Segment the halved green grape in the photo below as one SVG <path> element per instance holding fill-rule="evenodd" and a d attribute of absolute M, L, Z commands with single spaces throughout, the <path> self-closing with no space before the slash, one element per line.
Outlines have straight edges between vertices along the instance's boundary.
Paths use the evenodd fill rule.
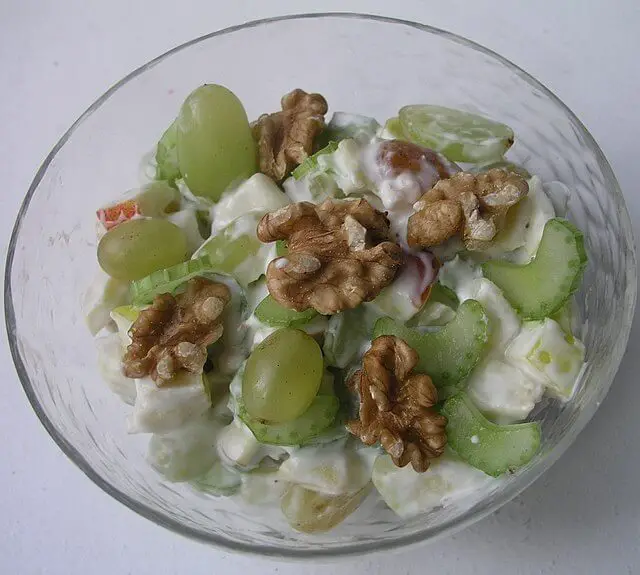
<path fill-rule="evenodd" d="M 335 496 L 327 495 L 312 491 L 298 485 L 292 485 L 287 491 L 281 501 L 282 512 L 293 529 L 305 533 L 320 533 L 328 531 L 335 527 L 356 510 L 371 490 L 371 483 L 356 493 Z"/>
<path fill-rule="evenodd" d="M 218 459 L 209 470 L 203 475 L 191 481 L 191 485 L 198 490 L 216 496 L 229 496 L 239 491 L 241 484 L 241 477 L 239 473 L 229 470 Z"/>
<path fill-rule="evenodd" d="M 188 96 L 181 108 L 177 121 L 177 153 L 179 169 L 189 189 L 195 194 L 217 201 L 228 186 L 236 180 L 247 178 L 257 171 L 257 158 L 256 149 L 246 113 L 239 99 L 229 90 L 223 86 L 211 84 L 199 87 Z"/>
<path fill-rule="evenodd" d="M 255 347 L 247 361 L 242 382 L 242 398 L 247 411 L 253 417 L 275 423 L 282 423 L 294 420 L 303 414 L 310 406 L 318 391 L 323 374 L 323 362 L 322 353 L 318 344 L 312 337 L 300 330 L 289 328 L 284 328 L 276 331 Z"/>
<path fill-rule="evenodd" d="M 256 227 L 263 214 L 251 212 L 238 218 L 206 241 L 198 251 L 198 255 L 205 253 L 209 256 L 212 267 L 217 271 L 231 275 L 244 287 L 264 274 L 272 253 L 272 246 L 260 243 L 256 235 Z"/>
<path fill-rule="evenodd" d="M 156 165 L 156 179 L 172 182 L 181 177 L 180 169 L 178 165 L 177 148 L 177 124 L 175 120 L 164 133 L 157 144 L 155 157 Z"/>
<path fill-rule="evenodd" d="M 325 154 L 330 154 L 334 152 L 338 149 L 338 142 L 330 141 L 327 145 L 312 155 L 308 157 L 299 165 L 293 170 L 292 175 L 296 180 L 301 180 L 304 176 L 318 168 L 318 157 Z"/>
<path fill-rule="evenodd" d="M 536 255 L 532 261 L 525 265 L 520 265 L 505 261 L 491 260 L 482 265 L 484 275 L 501 289 L 505 297 L 524 319 L 540 319 L 550 316 L 559 310 L 579 287 L 587 260 L 582 234 L 572 223 L 555 217 L 546 223 Z"/>
<path fill-rule="evenodd" d="M 540 445 L 541 431 L 538 422 L 509 425 L 497 425 L 484 418 L 465 393 L 460 393 L 446 400 L 441 412 L 448 418 L 447 431 L 448 444 L 465 461 L 489 475 L 496 477 L 508 471 L 514 471 L 529 462 L 536 454 Z"/>
<path fill-rule="evenodd" d="M 281 305 L 269 294 L 259 303 L 254 312 L 257 319 L 264 324 L 273 327 L 299 327 L 307 323 L 319 314 L 313 309 L 309 309 L 303 312 L 299 312 Z"/>
<path fill-rule="evenodd" d="M 293 420 L 282 423 L 266 423 L 259 419 L 252 417 L 241 404 L 238 408 L 238 415 L 251 431 L 259 442 L 266 444 L 294 446 L 304 445 L 315 438 L 332 425 L 335 420 L 339 407 L 339 400 L 334 395 L 317 395 L 307 410 L 300 416 Z"/>
<path fill-rule="evenodd" d="M 129 281 L 140 279 L 160 269 L 170 267 L 188 258 L 187 239 L 183 231 L 177 226 L 165 220 L 159 219 L 135 219 L 121 223 L 107 232 L 101 239 L 99 243 L 97 253 L 99 264 L 106 273 L 115 278 Z"/>
<path fill-rule="evenodd" d="M 531 179 L 531 174 L 523 167 L 510 161 L 504 160 L 493 161 L 475 166 L 469 170 L 474 173 L 486 172 L 492 169 L 499 168 L 518 175 L 526 179 Z"/>
<path fill-rule="evenodd" d="M 483 355 L 489 339 L 488 318 L 481 304 L 474 300 L 466 300 L 459 306 L 455 319 L 437 331 L 421 333 L 387 317 L 379 319 L 375 324 L 373 338 L 385 335 L 391 335 L 401 338 L 419 354 L 419 362 L 416 371 L 428 374 L 439 389 L 448 388 L 448 392 L 459 386 L 471 372 Z"/>
<path fill-rule="evenodd" d="M 398 114 L 404 133 L 412 141 L 440 152 L 450 160 L 455 161 L 477 163 L 484 162 L 502 157 L 514 142 L 514 131 L 505 125 L 475 114 L 445 107 L 428 105 L 410 105 L 402 108 Z"/>
<path fill-rule="evenodd" d="M 383 131 L 383 137 L 401 140 L 406 140 L 408 139 L 405 134 L 399 117 L 392 117 L 387 120 L 384 126 Z"/>
<path fill-rule="evenodd" d="M 156 271 L 149 275 L 141 279 L 133 281 L 131 285 L 132 300 L 134 305 L 144 305 L 152 302 L 156 295 L 164 293 L 172 293 L 177 288 L 193 278 L 214 271 L 209 258 L 206 253 L 197 258 L 183 262 L 169 268 Z"/>
<path fill-rule="evenodd" d="M 140 214 L 149 217 L 161 217 L 178 210 L 180 206 L 181 196 L 178 190 L 166 181 L 154 181 L 142 187 L 136 198 Z"/>

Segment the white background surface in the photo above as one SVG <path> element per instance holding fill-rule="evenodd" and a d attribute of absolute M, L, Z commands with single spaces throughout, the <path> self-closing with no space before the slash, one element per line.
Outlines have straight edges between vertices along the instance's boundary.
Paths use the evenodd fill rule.
<path fill-rule="evenodd" d="M 640 332 L 636 321 L 628 351 L 610 395 L 578 441 L 554 467 L 520 497 L 489 518 L 449 539 L 396 555 L 375 556 L 328 566 L 288 564 L 230 555 L 181 538 L 144 520 L 107 496 L 70 463 L 49 438 L 31 410 L 15 374 L 4 340 L 0 350 L 0 442 L 0 574 L 121 574 L 220 573 L 338 575 L 391 573 L 452 574 L 613 574 L 640 573 L 640 458 L 638 448 L 640 436 Z M 216 29 L 271 15 L 318 10 L 364 11 L 420 21 L 464 35 L 504 55 L 540 79 L 571 107 L 590 129 L 610 160 L 626 195 L 636 232 L 640 217 L 640 159 L 638 155 L 640 136 L 640 4 L 635 0 L 496 1 L 478 0 L 315 1 L 275 0 L 268 1 L 160 0 L 139 3 L 131 0 L 0 0 L 0 222 L 3 255 L 17 209 L 39 164 L 64 131 L 93 100 L 128 72 L 173 46 Z"/>

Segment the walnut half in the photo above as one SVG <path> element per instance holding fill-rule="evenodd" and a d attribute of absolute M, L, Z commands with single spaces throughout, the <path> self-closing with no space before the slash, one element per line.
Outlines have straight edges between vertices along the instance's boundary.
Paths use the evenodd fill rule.
<path fill-rule="evenodd" d="M 408 220 L 407 241 L 410 246 L 416 248 L 426 248 L 438 245 L 461 231 L 467 250 L 483 250 L 494 238 L 503 224 L 507 211 L 528 194 L 528 182 L 519 175 L 499 168 L 494 168 L 484 173 L 478 174 L 460 172 L 447 179 L 438 181 L 414 206 L 415 213 Z"/>
<path fill-rule="evenodd" d="M 194 278 L 187 283 L 185 292 L 175 296 L 168 294 L 157 295 L 151 306 L 141 312 L 129 331 L 132 340 L 123 359 L 123 371 L 126 377 L 140 378 L 150 375 L 157 384 L 161 385 L 171 381 L 180 368 L 193 373 L 201 373 L 207 357 L 207 347 L 219 339 L 223 332 L 222 313 L 231 297 L 229 288 L 223 284 L 211 281 L 204 278 Z"/>
<path fill-rule="evenodd" d="M 446 430 L 447 419 L 432 408 L 438 401 L 436 389 L 428 375 L 412 373 L 418 362 L 418 354 L 404 341 L 394 336 L 382 336 L 373 340 L 371 347 L 364 355 L 362 369 L 356 372 L 349 381 L 349 386 L 360 395 L 359 419 L 348 423 L 347 427 L 350 433 L 359 437 L 368 446 L 380 442 L 397 466 L 404 467 L 410 462 L 417 473 L 428 470 L 430 460 L 441 456 L 447 443 Z"/>
<path fill-rule="evenodd" d="M 374 299 L 382 289 L 393 280 L 402 262 L 402 249 L 390 240 L 389 222 L 384 214 L 376 210 L 364 199 L 354 201 L 326 201 L 319 206 L 306 202 L 292 204 L 264 216 L 258 224 L 257 235 L 262 242 L 287 241 L 288 255 L 271 261 L 266 272 L 268 291 L 283 306 L 300 311 L 312 308 L 322 314 L 333 314 L 343 310 L 357 307 L 360 303 Z"/>
<path fill-rule="evenodd" d="M 278 182 L 282 181 L 293 169 L 312 154 L 314 138 L 324 127 L 324 116 L 328 109 L 327 101 L 319 94 L 309 94 L 299 88 L 283 96 L 281 103 L 282 111 L 270 114 L 262 114 L 252 125 L 253 135 L 258 147 L 260 171 Z"/>

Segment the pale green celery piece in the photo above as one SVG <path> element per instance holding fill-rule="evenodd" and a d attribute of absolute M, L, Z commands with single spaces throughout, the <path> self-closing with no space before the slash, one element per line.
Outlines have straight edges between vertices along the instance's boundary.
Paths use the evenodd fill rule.
<path fill-rule="evenodd" d="M 156 173 L 155 178 L 158 180 L 165 180 L 169 182 L 173 182 L 181 177 L 180 169 L 178 165 L 177 146 L 177 128 L 175 120 L 164 133 L 160 139 L 157 145 L 155 157 L 156 165 Z"/>
<path fill-rule="evenodd" d="M 235 494 L 239 491 L 241 484 L 241 478 L 240 474 L 226 468 L 218 459 L 209 470 L 203 475 L 191 481 L 191 485 L 198 490 L 211 495 L 220 496 L 227 496 Z"/>
<path fill-rule="evenodd" d="M 346 310 L 332 316 L 329 320 L 329 325 L 325 335 L 323 350 L 326 364 L 340 368 L 345 368 L 357 358 L 364 348 L 368 346 L 372 338 L 374 323 L 382 316 L 377 311 L 369 306 L 361 305 L 354 309 Z"/>
<path fill-rule="evenodd" d="M 408 140 L 405 134 L 401 123 L 399 117 L 392 117 L 387 120 L 384 126 L 382 136 L 383 137 L 391 139 Z"/>
<path fill-rule="evenodd" d="M 481 304 L 474 300 L 465 300 L 458 308 L 455 318 L 441 329 L 424 333 L 406 326 L 389 318 L 382 318 L 375 323 L 373 339 L 383 335 L 392 335 L 401 338 L 419 353 L 419 361 L 415 371 L 428 374 L 439 389 L 446 389 L 448 393 L 460 387 L 484 354 L 489 339 L 488 318 Z"/>
<path fill-rule="evenodd" d="M 453 309 L 457 309 L 460 303 L 455 291 L 437 281 L 432 287 L 429 297 L 429 301 L 437 302 L 447 306 Z"/>
<path fill-rule="evenodd" d="M 318 315 L 314 309 L 310 308 L 306 311 L 300 312 L 285 307 L 280 304 L 269 294 L 259 303 L 254 312 L 257 319 L 264 324 L 273 327 L 299 327 L 306 324 Z"/>
<path fill-rule="evenodd" d="M 582 234 L 572 223 L 555 217 L 547 222 L 535 258 L 527 264 L 519 265 L 505 261 L 493 260 L 486 262 L 482 267 L 484 275 L 501 289 L 505 297 L 524 319 L 542 319 L 558 312 L 580 285 L 587 260 Z"/>
<path fill-rule="evenodd" d="M 305 176 L 318 168 L 318 157 L 322 155 L 334 153 L 338 148 L 338 142 L 330 141 L 328 144 L 318 151 L 304 160 L 297 168 L 293 170 L 292 175 L 296 180 L 300 180 Z"/>
<path fill-rule="evenodd" d="M 186 261 L 166 269 L 156 271 L 142 279 L 131 282 L 131 294 L 134 305 L 143 305 L 151 303 L 156 295 L 164 293 L 172 293 L 179 287 L 191 279 L 209 273 L 213 273 L 214 269 L 207 254 L 203 254 L 198 258 Z"/>
<path fill-rule="evenodd" d="M 450 160 L 456 162 L 482 163 L 501 158 L 514 142 L 514 134 L 512 129 L 505 125 L 475 114 L 445 107 L 429 105 L 410 105 L 402 108 L 398 114 L 404 132 L 411 141 L 440 152 Z"/>
<path fill-rule="evenodd" d="M 243 405 L 239 405 L 238 415 L 256 437 L 261 443 L 284 446 L 288 445 L 295 446 L 304 445 L 311 441 L 332 425 L 336 418 L 339 406 L 339 400 L 333 395 L 316 395 L 309 408 L 300 416 L 294 420 L 281 423 L 267 423 L 248 414 Z"/>
<path fill-rule="evenodd" d="M 559 310 L 550 316 L 553 320 L 557 322 L 560 326 L 567 334 L 572 335 L 573 331 L 573 300 L 569 299 Z"/>
<path fill-rule="evenodd" d="M 485 418 L 464 393 L 459 393 L 445 401 L 442 412 L 448 419 L 447 430 L 448 445 L 465 461 L 489 475 L 496 477 L 506 472 L 513 472 L 529 462 L 538 453 L 541 437 L 540 425 L 536 422 L 510 425 L 496 425 Z"/>

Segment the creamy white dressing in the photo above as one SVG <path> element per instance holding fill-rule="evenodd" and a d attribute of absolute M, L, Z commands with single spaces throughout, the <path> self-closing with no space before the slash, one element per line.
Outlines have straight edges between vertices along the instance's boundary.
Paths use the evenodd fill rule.
<path fill-rule="evenodd" d="M 98 368 L 102 377 L 113 392 L 119 396 L 124 402 L 133 405 L 136 399 L 136 389 L 135 380 L 125 377 L 122 371 L 122 360 L 124 352 L 121 340 L 118 333 L 108 333 L 95 339 L 95 343 L 98 351 Z"/>
<path fill-rule="evenodd" d="M 94 279 L 84 294 L 81 301 L 81 309 L 88 327 L 92 335 L 96 335 L 99 331 L 108 326 L 112 323 L 110 314 L 112 309 L 119 306 L 129 304 L 131 300 L 129 287 L 129 282 L 118 280 L 109 276 L 101 269 L 99 269 Z"/>
<path fill-rule="evenodd" d="M 229 225 L 233 221 L 250 212 L 256 212 L 262 214 L 279 209 L 290 203 L 289 199 L 269 177 L 261 173 L 257 173 L 242 183 L 236 188 L 225 192 L 217 203 L 213 205 L 210 211 L 212 223 L 212 233 L 216 233 Z"/>
<path fill-rule="evenodd" d="M 374 186 L 377 195 L 380 199 L 388 216 L 395 239 L 403 246 L 407 247 L 406 240 L 408 220 L 413 211 L 413 206 L 421 196 L 424 182 L 430 182 L 435 183 L 439 178 L 436 168 L 424 161 L 422 163 L 422 173 L 416 174 L 408 171 L 395 175 L 390 168 L 380 164 L 378 159 L 381 141 L 376 139 L 367 145 L 362 152 L 362 162 L 365 173 Z"/>
<path fill-rule="evenodd" d="M 204 240 L 200 233 L 197 217 L 197 210 L 193 207 L 186 207 L 181 210 L 168 215 L 167 220 L 182 229 L 187 239 L 187 246 L 189 253 L 194 253 L 202 244 Z"/>

